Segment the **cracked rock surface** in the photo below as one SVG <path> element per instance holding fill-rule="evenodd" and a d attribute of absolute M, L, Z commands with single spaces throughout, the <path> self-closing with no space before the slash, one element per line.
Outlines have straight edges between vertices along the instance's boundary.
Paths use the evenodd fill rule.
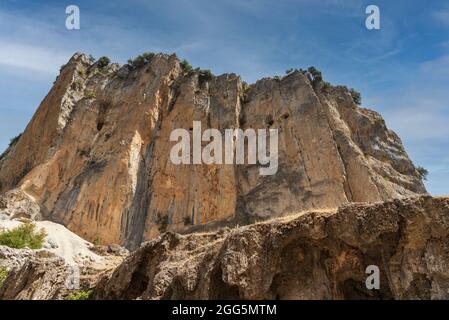
<path fill-rule="evenodd" d="M 156 54 L 149 63 L 137 68 L 112 64 L 102 68 L 78 52 L 69 61 L 23 133 L 0 158 L 0 193 L 18 189 L 35 202 L 42 219 L 59 223 L 89 241 L 101 238 L 106 244 L 115 243 L 134 248 L 166 231 L 181 233 L 212 230 L 227 226 L 243 225 L 307 210 L 334 208 L 353 202 L 370 202 L 415 196 L 426 192 L 420 176 L 407 155 L 398 136 L 386 127 L 382 117 L 375 112 L 355 105 L 347 89 L 338 86 L 326 89 L 314 85 L 302 72 L 293 72 L 281 79 L 264 78 L 251 85 L 245 84 L 236 74 L 225 74 L 204 80 L 195 72 L 184 72 L 179 60 L 175 55 Z M 279 129 L 279 166 L 276 175 L 260 177 L 258 165 L 174 165 L 168 156 L 173 143 L 168 140 L 173 129 L 182 128 L 190 131 L 193 121 L 200 121 L 203 129 Z M 6 204 L 0 200 L 0 209 Z"/>
<path fill-rule="evenodd" d="M 348 204 L 336 210 L 314 211 L 219 232 L 184 235 L 169 233 L 145 243 L 125 260 L 111 275 L 103 278 L 95 289 L 95 298 L 100 299 L 449 299 L 449 198 L 432 198 L 427 195 L 413 198 L 368 204 Z M 377 265 L 380 271 L 380 290 L 367 290 L 365 283 L 367 277 L 366 268 L 371 265 Z"/>

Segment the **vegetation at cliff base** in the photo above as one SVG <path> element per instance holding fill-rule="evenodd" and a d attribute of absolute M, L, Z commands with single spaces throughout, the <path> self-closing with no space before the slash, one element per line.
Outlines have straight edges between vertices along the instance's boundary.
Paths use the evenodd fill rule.
<path fill-rule="evenodd" d="M 0 289 L 1 289 L 6 278 L 8 274 L 9 273 L 7 268 L 3 266 L 0 266 Z"/>
<path fill-rule="evenodd" d="M 102 243 L 102 239 L 98 236 L 97 235 L 93 241 L 93 244 L 96 246 L 100 246 Z"/>
<path fill-rule="evenodd" d="M 76 290 L 68 295 L 65 299 L 66 300 L 90 300 L 92 297 L 93 291 L 91 290 Z"/>
<path fill-rule="evenodd" d="M 35 223 L 24 223 L 16 228 L 6 231 L 0 232 L 0 245 L 8 246 L 9 247 L 19 249 L 25 248 L 27 247 L 31 249 L 41 249 L 43 245 L 44 240 L 47 234 L 44 229 L 37 231 Z"/>

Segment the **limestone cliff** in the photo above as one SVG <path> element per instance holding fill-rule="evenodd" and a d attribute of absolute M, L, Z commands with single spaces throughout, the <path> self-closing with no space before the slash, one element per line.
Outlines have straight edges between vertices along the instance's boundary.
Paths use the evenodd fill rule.
<path fill-rule="evenodd" d="M 294 72 L 282 78 L 266 78 L 248 86 L 237 75 L 227 74 L 206 79 L 194 71 L 187 72 L 175 55 L 156 54 L 149 63 L 138 67 L 113 64 L 104 67 L 92 62 L 83 54 L 75 54 L 63 69 L 52 89 L 43 101 L 22 135 L 5 153 L 0 160 L 0 192 L 18 188 L 39 204 L 41 218 L 61 223 L 88 240 L 100 239 L 105 243 L 118 243 L 133 247 L 167 230 L 183 233 L 229 225 L 244 224 L 311 209 L 335 208 L 350 202 L 378 201 L 412 196 L 426 192 L 420 177 L 405 151 L 400 140 L 393 132 L 387 129 L 381 116 L 372 111 L 358 107 L 347 90 L 341 87 L 324 88 L 314 85 L 302 72 Z M 279 168 L 276 175 L 260 176 L 256 165 L 173 165 L 170 160 L 170 132 L 177 128 L 191 129 L 194 120 L 201 121 L 203 128 L 231 129 L 236 128 L 275 128 L 279 130 Z"/>

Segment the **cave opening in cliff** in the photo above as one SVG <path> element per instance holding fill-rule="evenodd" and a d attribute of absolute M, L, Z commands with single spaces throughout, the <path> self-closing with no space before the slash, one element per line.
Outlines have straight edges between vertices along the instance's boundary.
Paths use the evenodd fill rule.
<path fill-rule="evenodd" d="M 211 299 L 224 300 L 237 300 L 242 299 L 239 292 L 239 288 L 236 286 L 227 284 L 223 280 L 223 275 L 222 270 L 220 266 L 216 266 L 212 272 L 209 289 L 209 295 Z"/>

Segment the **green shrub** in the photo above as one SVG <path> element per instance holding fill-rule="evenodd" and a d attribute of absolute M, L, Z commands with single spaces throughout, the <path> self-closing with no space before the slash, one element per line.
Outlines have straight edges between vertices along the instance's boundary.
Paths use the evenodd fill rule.
<path fill-rule="evenodd" d="M 128 64 L 133 68 L 138 68 L 142 67 L 145 63 L 145 58 L 144 60 L 143 56 L 139 56 L 133 59 L 128 60 Z"/>
<path fill-rule="evenodd" d="M 381 118 L 378 120 L 380 124 L 384 127 L 386 127 L 386 124 L 384 119 L 382 118 Z"/>
<path fill-rule="evenodd" d="M 7 148 L 7 149 L 0 154 L 0 160 L 1 160 L 7 156 L 7 155 L 10 151 L 11 150 Z M 0 184 L 0 188 L 1 190 L 1 186 Z"/>
<path fill-rule="evenodd" d="M 1 289 L 5 280 L 8 275 L 9 272 L 7 268 L 2 266 L 0 266 L 0 289 Z"/>
<path fill-rule="evenodd" d="M 93 240 L 93 244 L 96 246 L 97 246 L 101 245 L 102 241 L 100 237 L 98 236 Z"/>
<path fill-rule="evenodd" d="M 185 73 L 190 73 L 193 69 L 193 68 L 188 61 L 184 59 L 180 64 L 183 69 Z"/>
<path fill-rule="evenodd" d="M 20 134 L 10 139 L 9 147 L 11 147 L 15 145 L 19 140 L 22 134 L 21 132 Z"/>
<path fill-rule="evenodd" d="M 325 91 L 327 91 L 331 89 L 332 87 L 332 86 L 329 82 L 323 81 L 322 85 L 322 89 Z"/>
<path fill-rule="evenodd" d="M 98 66 L 100 69 L 105 67 L 109 65 L 110 61 L 109 57 L 103 56 L 99 58 L 98 62 Z"/>
<path fill-rule="evenodd" d="M 427 180 L 427 175 L 428 177 L 429 172 L 428 170 L 421 166 L 418 166 L 416 169 L 419 175 L 423 180 Z"/>
<path fill-rule="evenodd" d="M 213 76 L 212 72 L 208 69 L 199 69 L 198 72 L 199 76 L 199 80 L 200 84 L 201 84 L 208 81 L 212 80 Z"/>
<path fill-rule="evenodd" d="M 247 83 L 243 81 L 242 90 L 240 92 L 240 98 L 243 103 L 245 103 L 249 102 L 249 93 L 251 88 Z M 243 112 L 239 115 L 242 116 L 243 116 Z"/>
<path fill-rule="evenodd" d="M 315 68 L 316 67 L 310 66 L 307 71 L 311 80 L 314 83 L 312 84 L 316 84 L 323 81 L 322 72 Z"/>
<path fill-rule="evenodd" d="M 86 90 L 85 93 L 85 98 L 90 99 L 94 99 L 96 96 L 95 92 L 90 90 Z"/>
<path fill-rule="evenodd" d="M 136 69 L 142 67 L 146 64 L 151 62 L 155 55 L 155 53 L 151 52 L 146 52 L 141 55 L 140 55 L 133 59 L 129 59 L 128 62 L 128 63 L 132 68 Z"/>
<path fill-rule="evenodd" d="M 155 55 L 155 53 L 151 52 L 146 52 L 142 54 L 143 60 L 144 58 L 145 63 L 150 63 L 154 57 Z"/>
<path fill-rule="evenodd" d="M 31 249 L 41 249 L 45 238 L 47 234 L 44 229 L 39 230 L 41 231 L 36 231 L 36 225 L 33 223 L 24 223 L 16 228 L 6 231 L 0 232 L 0 245 L 8 246 L 8 247 L 20 249 L 27 247 Z"/>
<path fill-rule="evenodd" d="M 287 75 L 294 72 L 296 70 L 292 68 L 290 68 L 286 70 L 285 73 Z"/>
<path fill-rule="evenodd" d="M 92 297 L 93 291 L 91 290 L 76 290 L 68 295 L 65 299 L 66 300 L 90 300 Z"/>
<path fill-rule="evenodd" d="M 361 94 L 357 91 L 354 89 L 350 89 L 349 92 L 350 93 L 355 104 L 360 105 L 361 105 Z"/>

